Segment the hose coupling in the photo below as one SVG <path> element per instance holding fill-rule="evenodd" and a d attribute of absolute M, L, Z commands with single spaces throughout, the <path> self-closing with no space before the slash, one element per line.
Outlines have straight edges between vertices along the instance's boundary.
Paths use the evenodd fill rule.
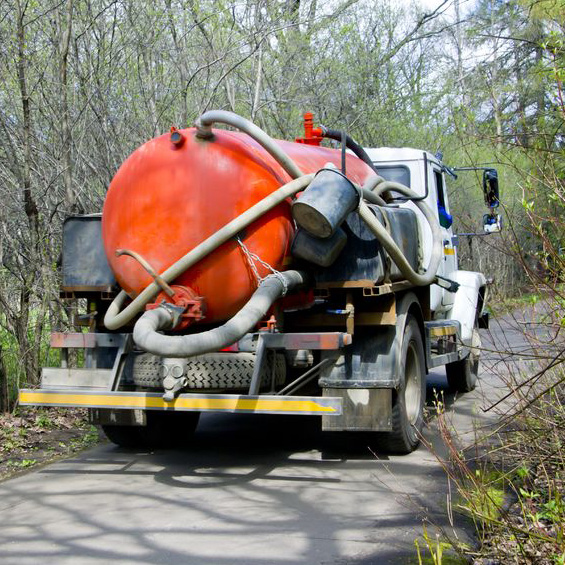
<path fill-rule="evenodd" d="M 214 136 L 211 125 L 210 123 L 206 124 L 199 118 L 198 118 L 195 123 L 196 130 L 196 134 L 195 134 L 198 139 L 209 140 L 213 140 Z"/>
<path fill-rule="evenodd" d="M 146 306 L 145 310 L 152 310 L 157 309 L 163 306 L 173 319 L 172 327 L 167 329 L 185 330 L 188 326 L 205 318 L 206 309 L 206 305 L 204 297 L 198 296 L 194 290 L 188 287 L 178 285 L 174 285 L 170 288 L 174 291 L 172 297 L 163 292 L 158 295 L 153 303 Z"/>
<path fill-rule="evenodd" d="M 166 330 L 171 330 L 177 327 L 180 323 L 185 310 L 182 306 L 176 306 L 170 302 L 165 302 L 164 300 L 158 304 L 157 303 L 149 304 L 144 308 L 147 310 L 157 310 L 166 314 L 168 318 L 168 323 L 162 325 L 161 329 Z"/>

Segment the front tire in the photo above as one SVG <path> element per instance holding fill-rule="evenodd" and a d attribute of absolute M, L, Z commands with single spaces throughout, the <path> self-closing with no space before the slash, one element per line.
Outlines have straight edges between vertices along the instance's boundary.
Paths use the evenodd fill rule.
<path fill-rule="evenodd" d="M 420 328 L 415 318 L 408 313 L 401 348 L 400 372 L 401 378 L 399 389 L 393 392 L 392 421 L 392 431 L 384 433 L 380 444 L 388 453 L 407 454 L 413 451 L 418 447 L 423 424 L 424 403 L 426 394 L 425 361 L 423 343 Z"/>
<path fill-rule="evenodd" d="M 445 367 L 448 384 L 451 391 L 459 393 L 465 393 L 473 391 L 476 387 L 479 369 L 481 341 L 478 327 L 474 327 L 473 332 L 472 341 L 470 354 L 466 358 L 446 365 Z"/>

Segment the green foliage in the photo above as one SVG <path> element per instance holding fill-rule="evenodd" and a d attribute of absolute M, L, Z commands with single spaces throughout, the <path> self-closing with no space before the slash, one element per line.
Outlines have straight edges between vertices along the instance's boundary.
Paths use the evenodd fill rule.
<path fill-rule="evenodd" d="M 33 466 L 37 463 L 36 460 L 32 459 L 25 459 L 21 460 L 14 460 L 7 462 L 10 467 L 21 469 L 25 469 Z"/>
<path fill-rule="evenodd" d="M 453 552 L 452 544 L 442 541 L 438 533 L 435 538 L 430 535 L 425 524 L 423 528 L 422 543 L 423 547 L 421 549 L 419 540 L 415 539 L 414 543 L 417 551 L 417 561 L 418 565 L 461 565 L 467 562 L 465 558 Z"/>
<path fill-rule="evenodd" d="M 52 429 L 55 424 L 47 412 L 39 412 L 35 419 L 35 425 L 40 428 L 45 429 Z"/>
<path fill-rule="evenodd" d="M 462 508 L 466 510 L 472 515 L 479 516 L 482 521 L 486 522 L 493 521 L 499 518 L 505 495 L 505 476 L 499 473 L 494 469 L 487 471 L 476 469 L 474 478 L 466 486 L 462 491 L 463 500 Z"/>
<path fill-rule="evenodd" d="M 68 448 L 72 451 L 79 451 L 95 445 L 99 439 L 98 430 L 95 426 L 91 425 L 85 434 L 77 438 L 72 439 Z"/>

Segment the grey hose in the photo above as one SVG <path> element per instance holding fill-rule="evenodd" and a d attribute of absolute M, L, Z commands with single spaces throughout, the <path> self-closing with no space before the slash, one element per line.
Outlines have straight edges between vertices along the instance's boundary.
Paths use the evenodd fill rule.
<path fill-rule="evenodd" d="M 366 180 L 363 186 L 363 190 L 368 192 L 372 192 L 378 185 L 384 182 L 385 182 L 385 180 L 382 176 L 378 175 L 373 175 L 367 179 Z"/>
<path fill-rule="evenodd" d="M 160 335 L 159 330 L 171 329 L 172 323 L 172 316 L 166 309 L 161 307 L 145 312 L 136 323 L 133 332 L 133 339 L 138 346 L 148 352 L 167 357 L 187 357 L 217 351 L 234 343 L 255 327 L 265 316 L 272 304 L 289 290 L 304 283 L 305 277 L 301 272 L 292 270 L 266 277 L 262 282 L 249 300 L 238 313 L 223 325 L 208 331 L 199 333 L 179 336 Z"/>
<path fill-rule="evenodd" d="M 437 275 L 438 268 L 443 255 L 443 240 L 438 221 L 430 208 L 422 201 L 415 201 L 414 203 L 424 215 L 431 228 L 433 245 L 431 257 L 425 274 L 420 274 L 413 270 L 402 251 L 397 245 L 385 228 L 377 219 L 365 202 L 361 200 L 358 211 L 361 217 L 379 240 L 403 275 L 408 281 L 417 286 L 425 286 L 433 283 Z M 378 179 L 383 177 L 371 178 L 365 184 L 363 188 L 369 190 L 375 189 L 376 194 L 383 193 L 388 190 L 394 190 L 410 198 L 419 197 L 414 191 L 402 184 Z"/>
<path fill-rule="evenodd" d="M 381 206 L 386 206 L 387 204 L 383 198 L 370 190 L 367 190 L 364 185 L 361 190 L 362 197 L 366 200 L 374 204 Z"/>
<path fill-rule="evenodd" d="M 215 123 L 222 123 L 236 128 L 250 136 L 269 152 L 272 156 L 292 178 L 297 178 L 303 175 L 303 173 L 293 160 L 289 156 L 267 133 L 247 119 L 232 112 L 220 110 L 213 110 L 203 113 L 197 120 L 195 124 L 197 129 L 196 136 L 202 139 L 209 139 L 213 137 L 211 126 Z"/>
<path fill-rule="evenodd" d="M 160 275 L 166 282 L 170 283 L 188 269 L 224 243 L 236 235 L 243 229 L 280 203 L 304 189 L 311 181 L 314 175 L 310 174 L 300 177 L 284 185 L 235 218 L 186 254 Z M 104 325 L 111 330 L 118 329 L 130 321 L 144 309 L 145 305 L 157 295 L 161 290 L 159 286 L 153 282 L 144 289 L 124 310 L 120 311 L 129 296 L 122 290 L 114 300 L 108 309 L 104 319 Z"/>

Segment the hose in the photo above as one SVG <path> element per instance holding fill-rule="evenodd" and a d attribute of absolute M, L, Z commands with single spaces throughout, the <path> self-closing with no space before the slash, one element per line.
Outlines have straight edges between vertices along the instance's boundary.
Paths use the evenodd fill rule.
<path fill-rule="evenodd" d="M 413 270 L 402 251 L 397 245 L 385 228 L 377 219 L 365 202 L 361 199 L 358 210 L 359 214 L 383 246 L 406 279 L 416 286 L 423 286 L 431 284 L 435 281 L 439 265 L 443 255 L 443 240 L 438 221 L 430 208 L 422 200 L 413 202 L 424 215 L 429 224 L 432 231 L 433 248 L 429 263 L 424 275 Z M 377 194 L 393 189 L 409 198 L 419 197 L 414 191 L 407 187 L 398 183 L 376 179 L 372 177 L 365 184 L 363 188 L 368 191 L 372 186 Z"/>
<path fill-rule="evenodd" d="M 207 111 L 199 117 L 195 124 L 197 129 L 196 136 L 201 139 L 212 139 L 213 135 L 211 127 L 215 123 L 222 123 L 236 128 L 250 136 L 269 152 L 269 153 L 283 168 L 292 178 L 297 178 L 303 175 L 302 171 L 284 150 L 265 132 L 250 121 L 232 112 L 220 110 Z"/>
<path fill-rule="evenodd" d="M 363 190 L 372 193 L 378 185 L 384 182 L 386 182 L 384 178 L 377 174 L 372 176 L 367 179 L 366 180 L 363 186 Z"/>
<path fill-rule="evenodd" d="M 269 309 L 285 292 L 304 283 L 305 275 L 298 271 L 291 270 L 266 277 L 262 282 L 249 300 L 238 313 L 223 325 L 208 331 L 195 334 L 176 336 L 161 335 L 158 331 L 170 329 L 172 325 L 172 315 L 163 307 L 145 312 L 136 323 L 133 332 L 133 339 L 139 347 L 153 354 L 169 357 L 187 357 L 217 351 L 236 342 L 253 329 L 265 316 Z"/>
<path fill-rule="evenodd" d="M 339 130 L 334 130 L 327 128 L 324 126 L 319 126 L 322 132 L 322 136 L 331 139 L 342 142 L 344 136 L 346 146 L 360 159 L 364 162 L 377 174 L 377 171 L 372 161 L 364 149 L 347 134 L 343 131 Z"/>
<path fill-rule="evenodd" d="M 305 189 L 313 178 L 314 174 L 308 174 L 295 179 L 284 185 L 254 205 L 239 216 L 221 228 L 177 261 L 160 275 L 166 282 L 170 283 L 197 262 L 202 259 L 221 245 L 236 235 L 243 229 L 286 199 Z M 104 320 L 104 324 L 108 330 L 116 330 L 129 322 L 144 309 L 145 305 L 162 290 L 154 281 L 144 289 L 124 310 L 120 311 L 129 296 L 122 290 L 111 304 L 106 313 Z"/>
<path fill-rule="evenodd" d="M 361 189 L 361 193 L 363 198 L 373 204 L 381 206 L 387 206 L 386 201 L 382 197 L 367 189 L 366 189 L 364 185 Z"/>

